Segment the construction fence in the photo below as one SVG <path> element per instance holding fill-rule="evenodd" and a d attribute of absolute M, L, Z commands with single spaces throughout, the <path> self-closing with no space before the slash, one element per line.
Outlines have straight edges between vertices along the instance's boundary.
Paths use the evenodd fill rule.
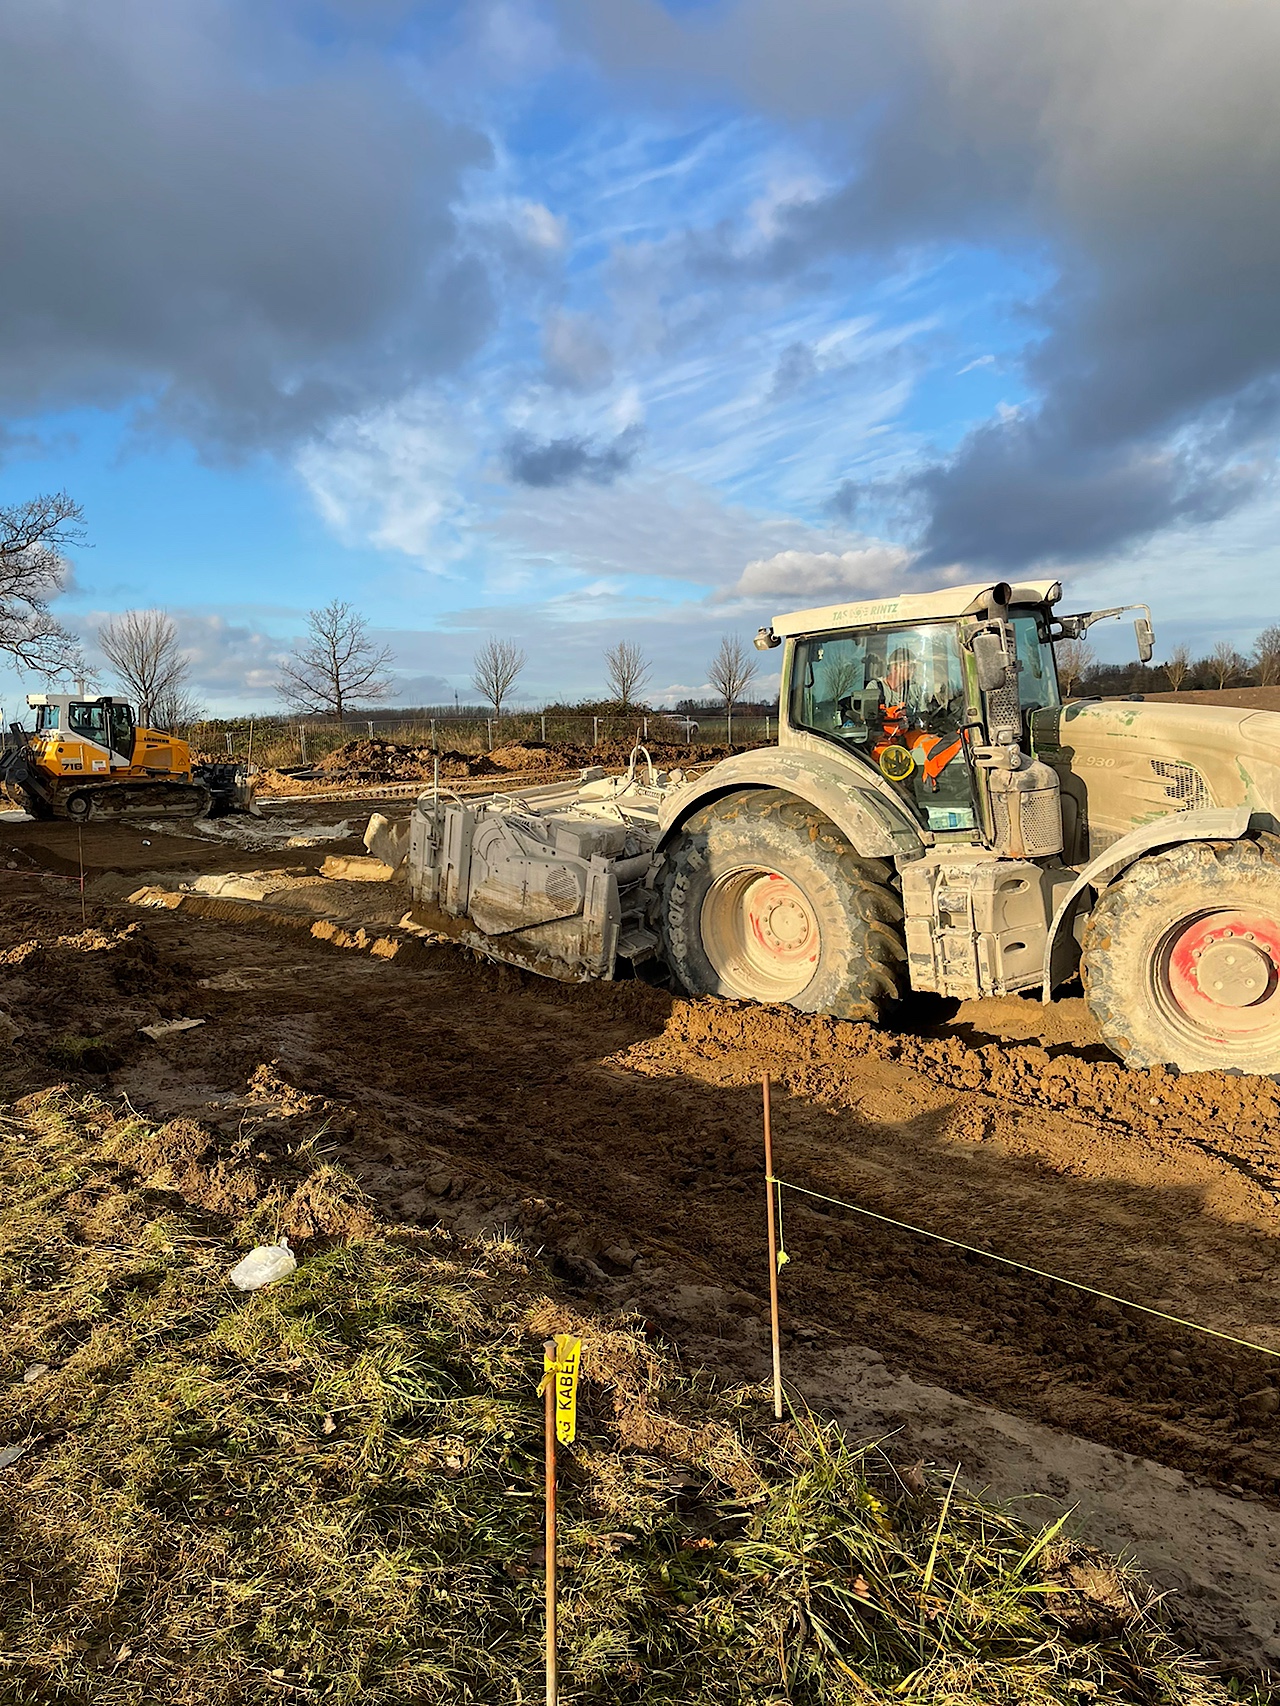
<path fill-rule="evenodd" d="M 759 712 L 689 716 L 667 713 L 514 712 L 497 717 L 469 712 L 428 715 L 391 712 L 355 715 L 341 723 L 268 717 L 204 721 L 177 732 L 210 757 L 231 757 L 259 768 L 304 769 L 351 741 L 384 740 L 433 752 L 485 753 L 518 742 L 538 741 L 584 753 L 635 743 L 699 750 L 763 745 L 777 736 L 777 717 Z"/>

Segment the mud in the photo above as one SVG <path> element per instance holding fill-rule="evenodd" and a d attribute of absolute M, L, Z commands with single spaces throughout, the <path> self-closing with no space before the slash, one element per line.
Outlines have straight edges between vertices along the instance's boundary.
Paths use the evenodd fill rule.
<path fill-rule="evenodd" d="M 268 770 L 254 778 L 258 798 L 295 796 L 325 791 L 433 780 L 438 759 L 440 779 L 451 782 L 508 776 L 536 776 L 544 780 L 566 777 L 596 763 L 617 769 L 626 765 L 635 744 L 629 740 L 604 740 L 598 746 L 519 741 L 501 744 L 488 753 L 469 754 L 447 749 L 435 751 L 428 745 L 413 746 L 376 738 L 352 740 L 327 755 L 306 775 L 292 776 Z M 699 746 L 656 742 L 645 747 L 656 766 L 670 768 L 714 761 L 729 754 L 729 747 Z"/>
<path fill-rule="evenodd" d="M 366 1190 L 404 1219 L 519 1229 L 589 1296 L 631 1306 L 725 1372 L 758 1379 L 768 1366 L 759 1075 L 773 1075 L 777 1172 L 804 1187 L 1280 1350 L 1280 1088 L 1226 1075 L 1129 1074 L 1105 1053 L 1080 1001 L 918 1002 L 897 1033 L 775 1009 L 679 1001 L 643 984 L 558 986 L 421 939 L 412 956 L 380 957 L 370 947 L 402 898 L 395 885 L 320 883 L 323 853 L 359 849 L 359 840 L 278 854 L 288 878 L 267 907 L 201 895 L 208 910 L 131 908 L 107 878 L 264 870 L 263 854 L 89 825 L 83 923 L 74 832 L 63 826 L 5 824 L 9 869 L 0 875 L 0 1009 L 23 1034 L 7 1055 L 11 1093 L 71 1081 L 267 1158 L 307 1141 L 351 1169 Z M 784 1356 L 797 1390 L 845 1403 L 854 1427 L 898 1426 L 923 1455 L 955 1450 L 1003 1486 L 1034 1456 L 1043 1490 L 1070 1503 L 1087 1460 L 1095 1486 L 1144 1487 L 1130 1526 L 1143 1556 L 1174 1550 L 1206 1595 L 1217 1571 L 1249 1572 L 1280 1534 L 1280 1362 L 805 1197 L 785 1196 Z M 1247 1650 L 1280 1661 L 1280 1631 L 1254 1573 Z M 848 1369 L 870 1354 L 884 1378 L 855 1402 Z M 139 1028 L 178 1015 L 206 1023 L 156 1044 Z M 308 897 L 304 929 L 271 922 L 288 897 Z M 346 922 L 318 937 L 314 902 Z M 362 908 L 369 910 L 363 953 L 351 953 Z M 1214 1546 L 1186 1532 L 1192 1509 Z M 1242 1510 L 1236 1543 L 1220 1511 Z"/>

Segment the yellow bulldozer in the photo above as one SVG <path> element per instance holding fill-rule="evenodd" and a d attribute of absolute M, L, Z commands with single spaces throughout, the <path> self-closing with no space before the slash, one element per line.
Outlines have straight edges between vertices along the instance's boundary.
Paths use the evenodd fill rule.
<path fill-rule="evenodd" d="M 61 818 L 79 822 L 132 816 L 196 818 L 252 808 L 251 788 L 245 773 L 233 762 L 192 762 L 189 743 L 169 733 L 139 726 L 132 707 L 121 699 L 45 693 L 29 695 L 26 703 L 35 713 L 34 732 L 12 724 L 0 753 L 0 780 L 9 799 L 40 819 Z"/>

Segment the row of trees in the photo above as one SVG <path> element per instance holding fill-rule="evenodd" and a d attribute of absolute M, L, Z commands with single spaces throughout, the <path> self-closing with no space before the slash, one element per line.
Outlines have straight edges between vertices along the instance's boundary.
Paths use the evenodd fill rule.
<path fill-rule="evenodd" d="M 0 509 L 0 649 L 24 668 L 50 678 L 69 677 L 95 682 L 97 673 L 85 658 L 79 639 L 54 617 L 49 602 L 66 587 L 68 547 L 84 543 L 83 509 L 66 492 L 59 492 Z M 306 634 L 281 663 L 278 692 L 294 712 L 343 718 L 354 705 L 378 702 L 391 688 L 392 649 L 375 644 L 363 615 L 343 600 L 309 612 Z M 144 723 L 170 727 L 197 720 L 203 710 L 190 691 L 190 666 L 173 619 L 160 609 L 126 611 L 97 630 L 99 650 Z M 527 662 L 526 652 L 513 641 L 491 636 L 474 655 L 472 681 L 486 702 L 500 715 Z M 609 697 L 625 710 L 637 705 L 653 671 L 640 646 L 623 639 L 604 654 Z M 736 636 L 726 636 L 708 669 L 710 683 L 730 712 L 756 674 L 755 660 Z"/>
<path fill-rule="evenodd" d="M 527 661 L 527 654 L 514 641 L 491 636 L 474 656 L 472 682 L 484 701 L 493 706 L 495 715 L 500 715 Z M 638 644 L 623 640 L 604 653 L 605 673 L 609 700 L 623 712 L 642 705 L 641 694 L 651 677 L 652 667 Z M 738 705 L 758 670 L 754 659 L 738 636 L 725 636 L 708 668 L 708 680 L 728 715 Z"/>
<path fill-rule="evenodd" d="M 1065 694 L 1089 692 L 1224 690 L 1231 687 L 1280 685 L 1280 625 L 1271 625 L 1260 633 L 1248 657 L 1229 640 L 1219 640 L 1209 652 L 1196 658 L 1185 644 L 1174 649 L 1166 661 L 1158 665 L 1100 664 L 1092 647 L 1084 640 L 1059 641 L 1056 647 L 1059 679 Z"/>
<path fill-rule="evenodd" d="M 83 512 L 67 493 L 61 492 L 0 509 L 0 649 L 24 668 L 49 676 L 94 677 L 77 639 L 52 614 L 49 601 L 66 586 L 66 548 L 84 541 Z M 378 702 L 391 690 L 392 650 L 374 642 L 363 615 L 343 600 L 309 612 L 306 634 L 281 663 L 278 692 L 293 712 L 343 719 L 354 705 Z M 1060 641 L 1056 649 L 1060 679 L 1066 693 L 1225 688 L 1243 685 L 1280 685 L 1280 624 L 1261 631 L 1248 658 L 1227 639 L 1199 658 L 1180 645 L 1161 666 L 1101 665 L 1087 639 Z M 170 727 L 198 719 L 202 709 L 190 693 L 190 667 L 173 620 L 162 610 L 128 611 L 98 628 L 100 650 L 144 721 Z M 473 658 L 472 683 L 500 716 L 528 660 L 516 641 L 493 636 L 480 647 Z M 708 667 L 708 681 L 728 714 L 739 704 L 758 671 L 754 657 L 738 636 L 725 636 Z M 638 706 L 653 669 L 638 644 L 623 639 L 603 654 L 610 700 L 623 710 Z"/>

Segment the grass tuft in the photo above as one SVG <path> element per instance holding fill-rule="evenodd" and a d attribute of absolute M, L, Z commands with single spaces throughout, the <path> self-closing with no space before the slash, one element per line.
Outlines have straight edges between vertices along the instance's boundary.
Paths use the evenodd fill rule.
<path fill-rule="evenodd" d="M 117 1120 L 104 1104 L 52 1096 L 24 1108 L 0 1132 L 0 1294 L 8 1323 L 0 1375 L 0 1445 L 29 1442 L 27 1453 L 0 1474 L 5 1516 L 0 1536 L 0 1700 L 66 1706 L 227 1706 L 244 1701 L 529 1702 L 541 1699 L 541 1339 L 559 1329 L 584 1337 L 579 1442 L 562 1463 L 563 1700 L 715 1706 L 1076 1706 L 1087 1701 L 1208 1706 L 1239 1696 L 1177 1648 L 1151 1591 L 1134 1570 L 949 1486 L 907 1493 L 886 1459 L 808 1414 L 775 1426 L 760 1395 L 686 1378 L 671 1355 L 624 1321 L 582 1316 L 509 1238 L 466 1245 L 438 1231 L 382 1227 L 353 1180 L 324 1164 L 291 1181 L 258 1181 L 261 1198 L 246 1206 L 234 1167 L 212 1155 L 207 1134 Z M 308 1225 L 291 1279 L 245 1297 L 227 1285 L 226 1270 L 257 1235 Z"/>

